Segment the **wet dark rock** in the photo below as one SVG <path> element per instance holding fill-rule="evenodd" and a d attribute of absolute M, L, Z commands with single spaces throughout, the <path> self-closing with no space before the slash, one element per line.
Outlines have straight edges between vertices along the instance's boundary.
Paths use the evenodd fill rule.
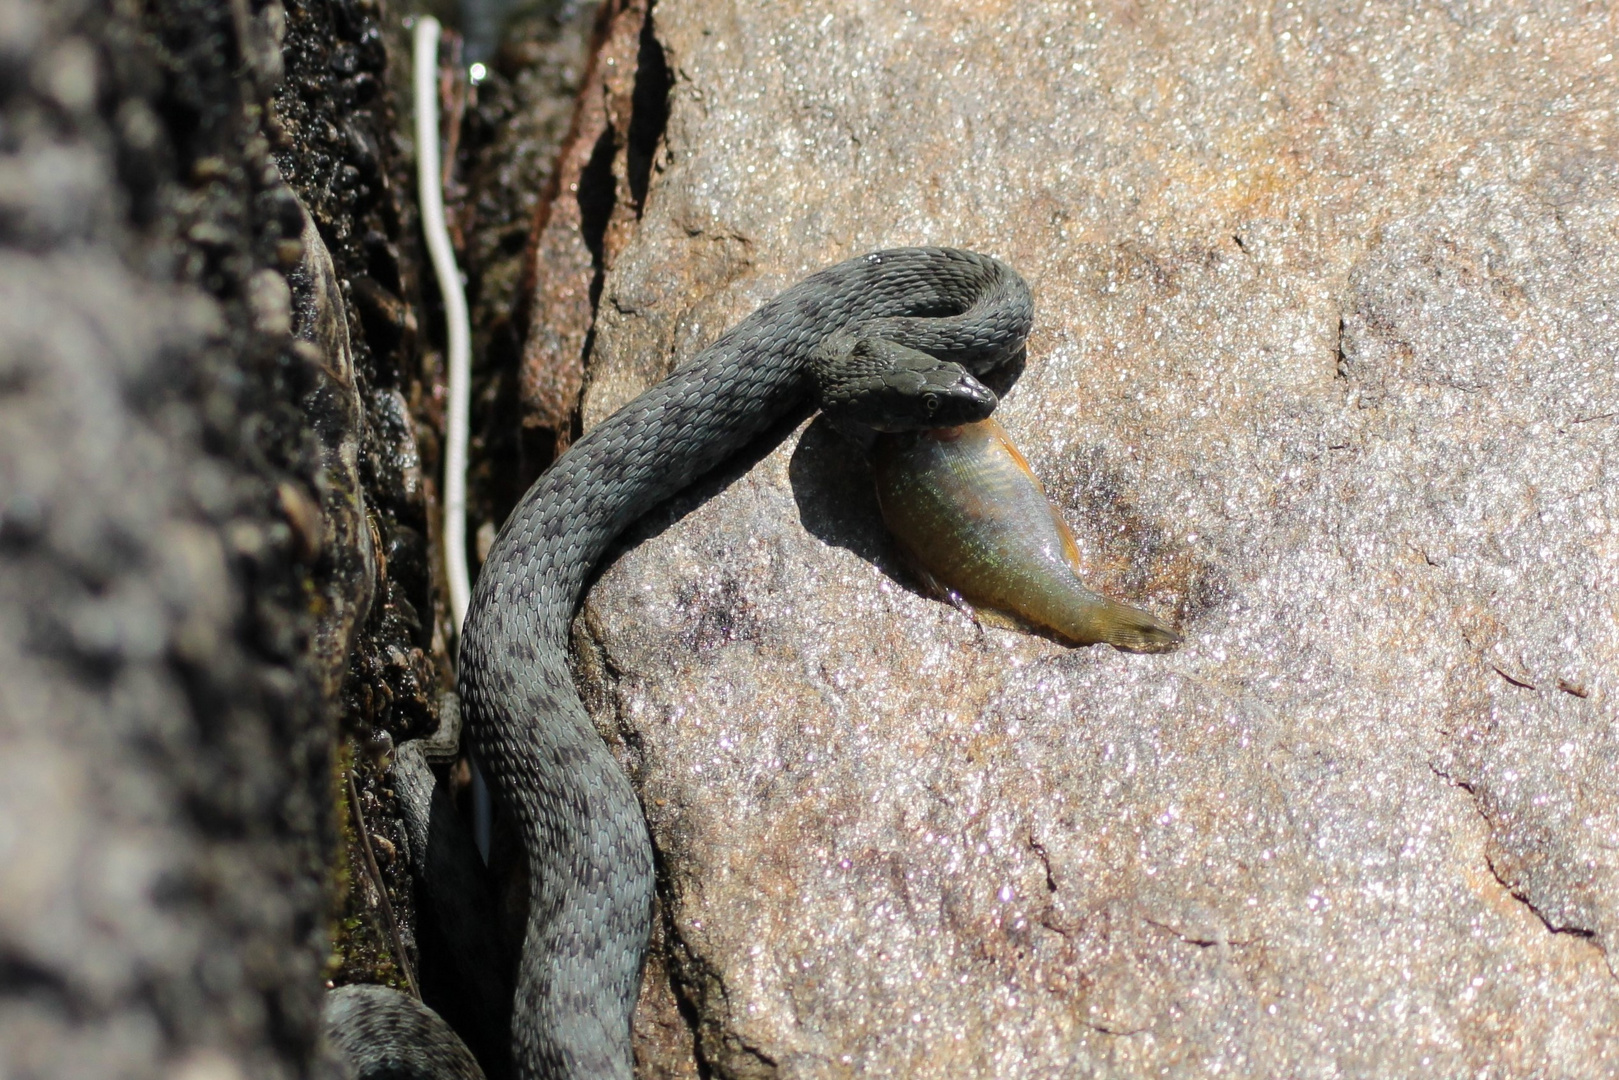
<path fill-rule="evenodd" d="M 358 581 L 363 569 L 373 581 L 369 609 L 357 626 L 342 618 L 342 605 L 322 602 L 323 626 L 349 629 L 349 647 L 324 650 L 345 663 L 331 669 L 341 686 L 342 732 L 363 747 L 386 739 L 396 745 L 434 730 L 449 669 L 447 619 L 435 592 L 426 542 L 437 488 L 422 479 L 440 470 L 435 428 L 442 424 L 442 355 L 419 349 L 418 312 L 425 310 L 418 268 L 424 265 L 410 201 L 414 185 L 408 137 L 409 103 L 394 92 L 409 93 L 409 40 L 402 26 L 369 0 L 330 5 L 295 5 L 288 10 L 287 80 L 277 97 L 273 116 L 280 173 L 308 208 L 316 232 L 299 240 L 299 248 L 324 247 L 336 288 L 321 311 L 301 309 L 304 326 L 324 320 L 326 338 L 345 330 L 352 370 L 333 364 L 325 347 L 305 355 L 314 386 L 344 408 L 309 411 L 312 430 L 340 454 L 323 469 L 322 511 L 350 507 L 343 537 L 328 537 L 320 569 L 334 580 Z M 336 981 L 406 985 L 417 961 L 414 891 L 404 861 L 387 862 L 373 881 L 358 833 L 363 821 L 374 851 L 403 843 L 393 795 L 385 782 L 386 762 L 358 752 L 349 770 L 361 800 L 344 811 L 346 826 L 337 870 L 344 887 L 329 974 Z M 384 890 L 402 935 L 396 939 L 377 911 Z M 425 307 L 429 334 L 442 334 L 432 307 Z M 369 547 L 375 561 L 358 563 L 353 555 Z M 427 995 L 457 992 L 428 985 Z M 318 294 L 295 289 L 295 301 Z"/>
<path fill-rule="evenodd" d="M 368 342 L 373 350 L 385 352 L 397 346 L 412 321 L 409 317 L 409 310 L 403 301 L 369 276 L 359 276 L 351 281 L 356 304 L 360 311 Z"/>

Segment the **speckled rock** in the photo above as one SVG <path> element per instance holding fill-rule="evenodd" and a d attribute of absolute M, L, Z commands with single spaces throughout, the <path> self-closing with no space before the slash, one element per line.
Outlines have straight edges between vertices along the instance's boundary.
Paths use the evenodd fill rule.
<path fill-rule="evenodd" d="M 0 360 L 0 842 L 0 1076 L 13 1080 L 56 1078 L 270 1080 L 311 1076 L 330 898 L 323 876 L 334 842 L 330 811 L 335 658 L 311 655 L 320 609 L 352 624 L 364 607 L 365 586 L 339 576 L 350 564 L 324 528 L 324 499 L 343 485 L 304 425 L 342 412 L 307 400 L 326 357 L 294 346 L 291 291 L 274 255 L 290 248 L 283 207 L 297 209 L 269 158 L 258 79 L 275 67 L 262 47 L 283 8 L 169 0 L 137 8 L 91 0 L 0 5 Z"/>
<path fill-rule="evenodd" d="M 652 20 L 674 87 L 638 230 L 605 277 L 582 416 L 588 428 L 780 288 L 820 265 L 886 244 L 951 243 L 1003 256 L 1029 278 L 1038 308 L 1026 372 L 998 413 L 1075 528 L 1098 586 L 1182 624 L 1189 643 L 1169 656 L 1132 656 L 984 628 L 920 594 L 883 535 L 859 449 L 814 421 L 649 516 L 593 589 L 580 622 L 584 689 L 641 790 L 660 856 L 664 962 L 695 1026 L 695 1055 L 720 1077 L 1609 1076 L 1619 1069 L 1619 460 L 1619 120 L 1611 14 L 1596 5 L 1394 4 L 826 5 L 659 0 Z M 692 1068 L 672 1054 L 642 1062 L 648 1077 Z"/>

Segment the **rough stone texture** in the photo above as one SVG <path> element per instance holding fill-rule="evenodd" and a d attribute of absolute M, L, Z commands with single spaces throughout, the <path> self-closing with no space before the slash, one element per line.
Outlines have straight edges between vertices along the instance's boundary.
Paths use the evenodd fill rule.
<path fill-rule="evenodd" d="M 0 2 L 0 729 L 0 1077 L 250 1077 L 298 1076 L 313 1059 L 320 968 L 326 952 L 324 872 L 335 840 L 329 809 L 334 665 L 309 653 L 323 588 L 348 589 L 334 606 L 351 628 L 368 592 L 340 574 L 353 567 L 329 548 L 321 516 L 331 449 L 306 427 L 306 404 L 337 430 L 349 412 L 327 396 L 322 367 L 291 338 L 293 293 L 278 267 L 299 261 L 301 217 L 260 132 L 265 87 L 279 77 L 280 4 Z"/>
<path fill-rule="evenodd" d="M 1074 649 L 990 628 L 920 596 L 884 540 L 858 450 L 816 422 L 650 516 L 593 590 L 580 623 L 587 694 L 641 789 L 660 855 L 666 960 L 695 1024 L 697 1057 L 717 1076 L 1609 1076 L 1619 1069 L 1619 481 L 1619 175 L 1619 80 L 1613 12 L 1594 4 L 836 5 L 659 0 L 651 17 L 674 87 L 638 230 L 604 279 L 582 417 L 587 428 L 781 287 L 821 264 L 887 244 L 952 243 L 1001 255 L 1028 276 L 1038 304 L 1026 373 L 998 414 L 1075 525 L 1098 585 L 1180 621 L 1190 642 L 1167 657 Z M 642 1064 L 647 1076 L 691 1069 L 672 1053 Z"/>
<path fill-rule="evenodd" d="M 415 351 L 413 256 L 395 197 L 409 161 L 396 153 L 376 2 L 0 0 L 0 682 L 0 1076 L 237 1078 L 318 1075 L 315 1026 L 323 976 L 401 978 L 415 941 L 380 927 L 383 889 L 408 917 L 408 878 L 387 835 L 388 793 L 372 760 L 333 749 L 347 735 L 375 754 L 394 736 L 433 728 L 445 649 L 435 641 L 422 463 L 412 419 L 434 400 Z M 362 867 L 348 812 L 372 821 L 372 866 Z"/>

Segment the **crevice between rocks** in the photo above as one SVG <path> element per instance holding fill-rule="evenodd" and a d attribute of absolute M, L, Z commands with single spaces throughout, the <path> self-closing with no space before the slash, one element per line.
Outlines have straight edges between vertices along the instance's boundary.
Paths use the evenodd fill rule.
<path fill-rule="evenodd" d="M 743 1038 L 723 1022 L 730 1014 L 730 992 L 719 969 L 697 953 L 681 934 L 670 911 L 674 887 L 667 868 L 666 853 L 654 843 L 660 922 L 658 936 L 663 937 L 662 961 L 682 1019 L 686 1021 L 692 1037 L 693 1060 L 698 1077 L 728 1080 L 774 1080 L 779 1071 L 779 1062 L 760 1047 Z"/>
<path fill-rule="evenodd" d="M 625 142 L 627 183 L 638 220 L 644 210 L 651 177 L 669 120 L 669 96 L 674 86 L 663 45 L 655 37 L 656 0 L 649 0 L 639 36 L 637 63 L 632 92 L 631 116 Z"/>
<path fill-rule="evenodd" d="M 648 0 L 640 16 L 633 76 L 628 95 L 628 116 L 616 115 L 609 105 L 602 130 L 595 140 L 589 160 L 579 175 L 577 195 L 581 236 L 593 259 L 593 276 L 589 287 L 590 327 L 587 333 L 583 360 L 588 367 L 595 340 L 595 322 L 605 279 L 613 260 L 644 213 L 651 178 L 669 118 L 668 98 L 674 84 L 662 44 L 657 40 L 654 27 L 655 0 Z M 635 13 L 635 4 L 628 3 L 612 17 Z"/>
<path fill-rule="evenodd" d="M 668 70 L 662 47 L 650 27 L 648 0 L 606 0 L 598 10 L 585 68 L 546 197 L 535 209 L 526 255 L 527 266 L 514 320 L 523 332 L 519 370 L 519 407 L 524 481 L 536 476 L 582 432 L 581 405 L 588 364 L 595 350 L 597 313 L 605 282 L 615 260 L 637 228 L 651 182 L 667 120 Z"/>

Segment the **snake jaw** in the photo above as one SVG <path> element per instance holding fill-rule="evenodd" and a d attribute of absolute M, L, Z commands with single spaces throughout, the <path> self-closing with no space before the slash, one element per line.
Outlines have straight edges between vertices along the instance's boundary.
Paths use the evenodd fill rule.
<path fill-rule="evenodd" d="M 839 421 L 852 421 L 877 431 L 892 432 L 956 426 L 988 418 L 998 403 L 998 396 L 961 365 L 887 339 L 840 334 L 831 336 L 816 353 L 813 371 L 823 410 Z"/>
<path fill-rule="evenodd" d="M 962 371 L 959 377 L 948 389 L 948 393 L 940 396 L 938 408 L 929 408 L 929 427 L 952 427 L 987 419 L 999 403 L 999 398 L 992 390 L 966 371 Z"/>
<path fill-rule="evenodd" d="M 889 433 L 938 428 L 952 428 L 988 418 L 1000 401 L 996 394 L 964 370 L 958 370 L 952 380 L 945 371 L 941 378 L 909 393 L 906 409 L 888 409 L 885 414 L 863 421 L 874 430 Z"/>

